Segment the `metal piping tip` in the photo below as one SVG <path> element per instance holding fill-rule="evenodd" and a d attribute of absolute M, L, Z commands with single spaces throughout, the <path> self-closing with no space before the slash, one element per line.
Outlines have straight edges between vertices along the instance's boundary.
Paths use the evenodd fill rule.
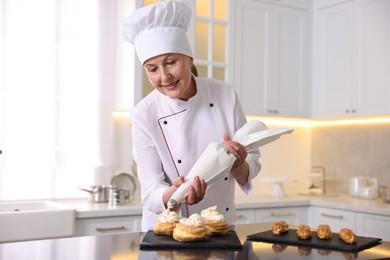
<path fill-rule="evenodd" d="M 170 199 L 167 204 L 168 208 L 171 209 L 175 206 L 177 205 L 177 201 L 173 199 Z"/>

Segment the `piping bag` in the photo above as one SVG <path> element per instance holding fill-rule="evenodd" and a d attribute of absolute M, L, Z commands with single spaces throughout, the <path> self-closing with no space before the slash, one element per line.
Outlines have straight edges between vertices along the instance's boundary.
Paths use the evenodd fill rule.
<path fill-rule="evenodd" d="M 173 194 L 167 204 L 168 208 L 171 209 L 186 198 L 188 187 L 193 184 L 194 177 L 197 176 L 205 180 L 206 184 L 211 184 L 229 173 L 236 159 L 234 155 L 228 153 L 226 146 L 221 143 L 210 143 L 206 148 L 194 165 L 186 177 L 184 183 L 178 187 L 178 188 Z M 282 128 L 268 129 L 262 121 L 256 120 L 250 120 L 243 127 L 238 130 L 233 137 L 232 140 L 238 142 L 244 146 L 247 151 L 254 149 L 279 139 L 282 134 L 289 134 L 294 130 L 290 128 Z"/>

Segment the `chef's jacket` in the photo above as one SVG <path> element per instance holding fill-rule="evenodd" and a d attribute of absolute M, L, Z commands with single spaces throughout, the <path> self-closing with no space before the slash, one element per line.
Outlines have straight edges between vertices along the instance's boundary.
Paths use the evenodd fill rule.
<path fill-rule="evenodd" d="M 234 133 L 246 123 L 246 119 L 234 88 L 229 84 L 209 78 L 195 78 L 198 93 L 187 101 L 172 99 L 156 90 L 153 91 L 140 102 L 132 111 L 131 115 L 133 139 L 133 155 L 137 165 L 137 171 L 141 189 L 141 198 L 143 206 L 142 230 L 146 231 L 153 228 L 159 215 L 165 208 L 162 198 L 165 190 L 172 185 L 172 180 L 181 176 L 186 176 L 210 142 L 222 143 L 224 133 L 228 133 L 231 139 Z M 201 210 L 216 205 L 218 211 L 224 215 L 230 225 L 235 223 L 235 206 L 234 201 L 235 181 L 230 173 L 217 181 L 208 185 L 204 200 L 194 205 L 183 205 L 176 211 L 185 218 L 194 213 L 200 214 Z M 246 194 L 250 194 L 252 190 L 251 180 L 260 172 L 259 149 L 250 150 L 246 160 L 249 166 L 249 182 L 240 187 Z"/>

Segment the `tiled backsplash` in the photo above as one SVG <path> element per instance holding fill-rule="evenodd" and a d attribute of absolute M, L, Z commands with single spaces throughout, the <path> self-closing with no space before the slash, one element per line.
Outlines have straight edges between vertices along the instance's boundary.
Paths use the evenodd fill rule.
<path fill-rule="evenodd" d="M 363 176 L 367 177 L 378 178 L 379 184 L 390 185 L 390 123 L 376 123 L 374 124 L 361 124 L 320 126 L 312 127 L 311 136 L 311 156 L 313 165 L 321 165 L 325 167 L 327 176 L 333 176 L 336 181 L 329 181 L 328 186 L 336 192 L 347 193 L 349 188 L 349 178 L 353 176 Z"/>

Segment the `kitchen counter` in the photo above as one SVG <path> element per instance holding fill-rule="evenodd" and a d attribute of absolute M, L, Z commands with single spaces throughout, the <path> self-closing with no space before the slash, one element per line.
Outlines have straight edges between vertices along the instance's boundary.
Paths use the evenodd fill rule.
<path fill-rule="evenodd" d="M 53 239 L 32 241 L 0 244 L 0 259 L 19 259 L 17 260 L 31 259 L 49 260 L 54 259 L 135 259 L 163 259 L 176 259 L 175 256 L 181 256 L 181 259 L 246 259 L 333 259 L 377 259 L 389 257 L 390 247 L 390 242 L 386 242 L 371 248 L 355 253 L 320 250 L 312 248 L 308 248 L 301 250 L 295 246 L 288 246 L 281 252 L 274 252 L 272 243 L 252 242 L 246 240 L 247 235 L 268 230 L 270 229 L 271 223 L 259 223 L 257 224 L 236 225 L 235 229 L 243 246 L 242 250 L 235 251 L 225 250 L 205 250 L 200 248 L 195 251 L 179 251 L 175 250 L 167 251 L 145 251 L 139 250 L 139 245 L 143 235 L 142 233 L 126 233 L 122 234 Z"/>
<path fill-rule="evenodd" d="M 390 203 L 385 203 L 380 199 L 369 200 L 365 199 L 354 198 L 348 195 L 344 195 L 342 194 L 336 197 L 305 196 L 297 195 L 292 195 L 282 198 L 274 198 L 264 194 L 253 194 L 249 196 L 241 195 L 236 196 L 236 209 L 246 209 L 276 207 L 288 207 L 311 206 L 316 206 L 329 207 L 358 212 L 377 214 L 385 216 L 390 216 Z M 142 215 L 142 205 L 139 200 L 123 205 L 115 206 L 111 206 L 106 203 L 92 203 L 83 198 L 81 199 L 70 199 L 56 200 L 55 202 L 64 206 L 62 207 L 76 209 L 76 219 L 86 218 L 109 217 L 135 215 Z"/>
<path fill-rule="evenodd" d="M 385 203 L 380 199 L 368 199 L 354 198 L 349 195 L 340 194 L 340 195 L 333 197 L 334 196 L 325 197 L 313 195 L 314 196 L 292 195 L 282 198 L 275 198 L 262 194 L 254 194 L 249 196 L 236 196 L 236 205 L 237 209 L 263 208 L 274 207 L 316 206 L 328 207 L 358 212 L 377 214 L 386 216 L 390 216 L 390 203 Z"/>

